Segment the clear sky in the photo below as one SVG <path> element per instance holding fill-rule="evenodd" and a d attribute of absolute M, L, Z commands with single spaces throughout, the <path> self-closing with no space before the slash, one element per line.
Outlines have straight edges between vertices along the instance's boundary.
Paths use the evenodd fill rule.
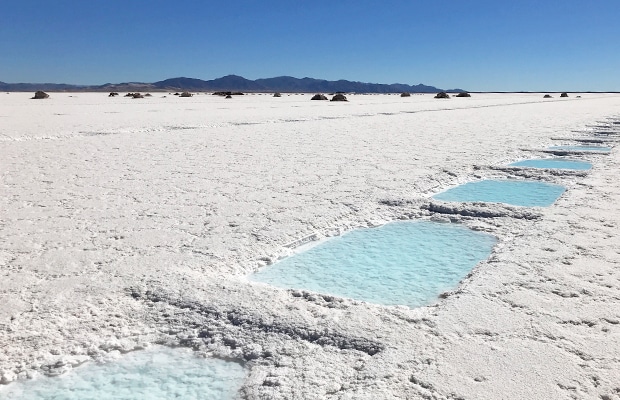
<path fill-rule="evenodd" d="M 376 0 L 254 0 L 1 0 L 0 5 L 0 82 L 98 84 L 134 81 L 151 82 L 176 77 L 189 77 L 209 80 L 233 73 L 253 80 L 284 75 L 334 80 L 341 79 L 380 83 L 428 84 L 445 89 L 458 88 L 475 91 L 553 91 L 620 90 L 620 0 L 426 0 Z"/>

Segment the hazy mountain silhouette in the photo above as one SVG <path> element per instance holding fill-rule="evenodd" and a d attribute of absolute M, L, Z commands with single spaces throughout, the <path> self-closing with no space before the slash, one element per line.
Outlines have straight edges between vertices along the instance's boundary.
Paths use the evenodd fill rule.
<path fill-rule="evenodd" d="M 81 91 L 87 86 L 78 85 L 64 84 L 42 83 L 10 83 L 0 82 L 0 91 L 35 91 L 39 90 L 58 91 L 70 91 L 74 90 Z"/>
<path fill-rule="evenodd" d="M 51 91 L 176 91 L 184 90 L 195 91 L 226 91 L 249 92 L 301 92 L 305 93 L 324 92 L 387 93 L 411 92 L 416 93 L 434 93 L 446 90 L 426 85 L 390 84 L 368 83 L 344 80 L 332 81 L 310 78 L 298 78 L 285 76 L 263 79 L 251 80 L 235 75 L 229 75 L 211 80 L 203 80 L 194 78 L 178 77 L 151 83 L 134 82 L 120 83 L 108 83 L 101 85 L 82 85 L 39 83 L 8 83 L 0 82 L 0 91 L 34 91 L 38 90 Z M 462 91 L 459 89 L 453 89 L 447 91 Z"/>
<path fill-rule="evenodd" d="M 212 91 L 288 92 L 335 92 L 380 93 L 419 92 L 426 93 L 434 93 L 442 90 L 435 87 L 426 85 L 388 84 L 367 83 L 344 80 L 332 81 L 310 78 L 298 78 L 285 76 L 263 79 L 251 80 L 235 75 L 230 75 L 220 78 L 206 81 L 190 78 L 175 78 L 153 83 L 156 86 L 162 88 L 193 90 Z"/>
<path fill-rule="evenodd" d="M 255 92 L 268 90 L 267 89 L 254 81 L 235 75 L 228 75 L 226 76 L 212 80 L 203 80 L 191 78 L 174 78 L 152 83 L 157 87 L 164 89 L 169 88 L 190 90 L 197 91 L 251 91 Z"/>

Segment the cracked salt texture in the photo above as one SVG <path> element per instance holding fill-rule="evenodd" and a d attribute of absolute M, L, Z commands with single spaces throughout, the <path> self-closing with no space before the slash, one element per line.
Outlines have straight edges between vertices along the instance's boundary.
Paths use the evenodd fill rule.
<path fill-rule="evenodd" d="M 533 181 L 501 180 L 481 180 L 483 181 L 470 182 L 447 190 L 433 196 L 435 200 L 462 202 L 489 202 L 502 203 L 519 206 L 534 207 L 542 207 L 551 205 L 564 193 L 565 189 L 563 186 Z"/>
<path fill-rule="evenodd" d="M 142 102 L 95 93 L 53 93 L 47 101 L 33 104 L 30 93 L 0 94 L 0 285 L 0 386 L 39 373 L 54 375 L 82 362 L 159 343 L 196 348 L 198 353 L 245 361 L 248 376 L 239 392 L 246 399 L 374 399 L 393 398 L 474 399 L 615 399 L 620 391 L 620 250 L 620 191 L 617 177 L 620 166 L 620 152 L 587 153 L 594 169 L 575 172 L 509 168 L 503 171 L 485 168 L 530 157 L 532 149 L 542 149 L 562 131 L 566 139 L 603 139 L 612 146 L 619 137 L 610 125 L 620 120 L 619 94 L 585 94 L 577 101 L 543 102 L 538 94 L 477 94 L 466 102 L 439 102 L 431 96 L 352 95 L 347 105 L 311 102 L 309 94 L 274 98 L 249 94 L 232 102 L 203 93 L 188 99 L 151 97 Z M 426 218 L 459 222 L 499 237 L 491 258 L 481 263 L 445 298 L 429 307 L 389 307 L 256 284 L 244 278 L 266 261 L 288 253 L 287 244 L 398 219 Z M 569 190 L 550 207 L 532 209 L 492 203 L 428 203 L 428 195 L 471 179 L 495 179 L 515 175 L 565 185 Z"/>
<path fill-rule="evenodd" d="M 249 277 L 252 280 L 286 288 L 302 289 L 386 305 L 406 305 L 412 307 L 425 305 L 433 301 L 443 292 L 453 289 L 464 276 L 480 261 L 488 257 L 496 240 L 493 236 L 475 231 L 455 224 L 428 222 L 394 222 L 378 228 L 359 229 L 328 240 L 265 268 Z"/>
<path fill-rule="evenodd" d="M 237 398 L 237 393 L 245 377 L 245 370 L 240 364 L 213 358 L 200 358 L 193 355 L 191 350 L 181 348 L 175 349 L 158 346 L 151 349 L 128 353 L 115 360 L 101 364 L 86 364 L 58 377 L 42 377 L 30 381 L 16 383 L 0 389 L 0 398 L 11 400 L 52 400 L 123 399 L 127 400 L 158 399 L 165 400 L 170 398 L 229 400 Z"/>

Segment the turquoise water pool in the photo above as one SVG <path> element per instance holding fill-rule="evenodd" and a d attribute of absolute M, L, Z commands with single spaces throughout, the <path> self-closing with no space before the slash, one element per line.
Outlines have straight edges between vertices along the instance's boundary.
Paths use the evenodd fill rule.
<path fill-rule="evenodd" d="M 564 145 L 562 146 L 552 146 L 548 147 L 548 150 L 569 151 L 595 152 L 610 152 L 612 148 L 604 146 L 597 146 L 575 145 L 572 146 L 568 145 Z"/>
<path fill-rule="evenodd" d="M 511 166 L 539 168 L 560 169 L 583 170 L 588 170 L 592 168 L 592 164 L 588 162 L 558 158 L 549 158 L 547 159 L 536 159 L 524 160 L 510 164 L 508 165 Z"/>
<path fill-rule="evenodd" d="M 404 305 L 415 307 L 426 305 L 434 301 L 443 292 L 454 289 L 462 278 L 480 261 L 488 258 L 496 241 L 495 237 L 484 233 L 476 232 L 458 224 L 407 221 L 391 223 L 378 228 L 359 229 L 325 241 L 306 250 L 264 268 L 250 276 L 249 280 L 266 283 L 279 287 L 310 290 L 324 294 L 350 298 L 385 305 Z"/>
<path fill-rule="evenodd" d="M 110 399 L 139 400 L 148 399 L 152 400 L 183 399 L 213 399 L 226 400 L 235 399 L 245 377 L 245 370 L 240 364 L 211 358 L 197 358 L 192 351 L 184 348 L 174 349 L 158 346 L 157 348 L 129 353 L 114 361 L 104 364 L 88 363 L 58 377 L 43 377 L 28 381 L 13 383 L 3 388 L 0 384 L 0 399 L 41 400 L 63 400 Z"/>
<path fill-rule="evenodd" d="M 520 206 L 535 207 L 533 206 L 544 207 L 553 204 L 561 195 L 566 190 L 563 186 L 533 181 L 501 180 L 483 180 L 481 181 L 471 182 L 458 186 L 437 194 L 432 198 L 444 201 L 467 202 L 494 202 Z"/>

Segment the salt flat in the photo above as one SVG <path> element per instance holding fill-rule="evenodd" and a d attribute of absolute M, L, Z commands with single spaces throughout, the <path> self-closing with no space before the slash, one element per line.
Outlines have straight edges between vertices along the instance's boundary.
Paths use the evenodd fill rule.
<path fill-rule="evenodd" d="M 146 347 L 154 343 L 194 347 L 200 353 L 246 360 L 249 374 L 241 394 L 247 399 L 288 398 L 368 399 L 399 398 L 460 399 L 611 399 L 620 397 L 620 190 L 617 181 L 619 153 L 575 155 L 594 164 L 591 171 L 551 171 L 502 167 L 515 160 L 544 156 L 540 149 L 591 136 L 594 131 L 620 132 L 610 119 L 620 120 L 620 94 L 591 94 L 542 100 L 542 94 L 474 94 L 472 98 L 438 100 L 429 95 L 348 95 L 349 103 L 312 102 L 309 95 L 246 95 L 229 99 L 203 94 L 184 99 L 162 92 L 145 99 L 109 98 L 103 93 L 52 93 L 48 100 L 31 100 L 32 93 L 0 94 L 0 378 L 1 384 L 43 373 L 58 374 L 86 361 Z M 296 245 L 358 227 L 411 218 L 459 222 L 499 237 L 493 255 L 436 305 L 420 308 L 386 307 L 299 291 L 289 291 L 247 281 L 248 273 L 291 252 Z M 429 196 L 454 185 L 479 178 L 533 178 L 568 187 L 553 207 L 524 210 L 518 207 L 445 205 L 431 200 Z"/>

